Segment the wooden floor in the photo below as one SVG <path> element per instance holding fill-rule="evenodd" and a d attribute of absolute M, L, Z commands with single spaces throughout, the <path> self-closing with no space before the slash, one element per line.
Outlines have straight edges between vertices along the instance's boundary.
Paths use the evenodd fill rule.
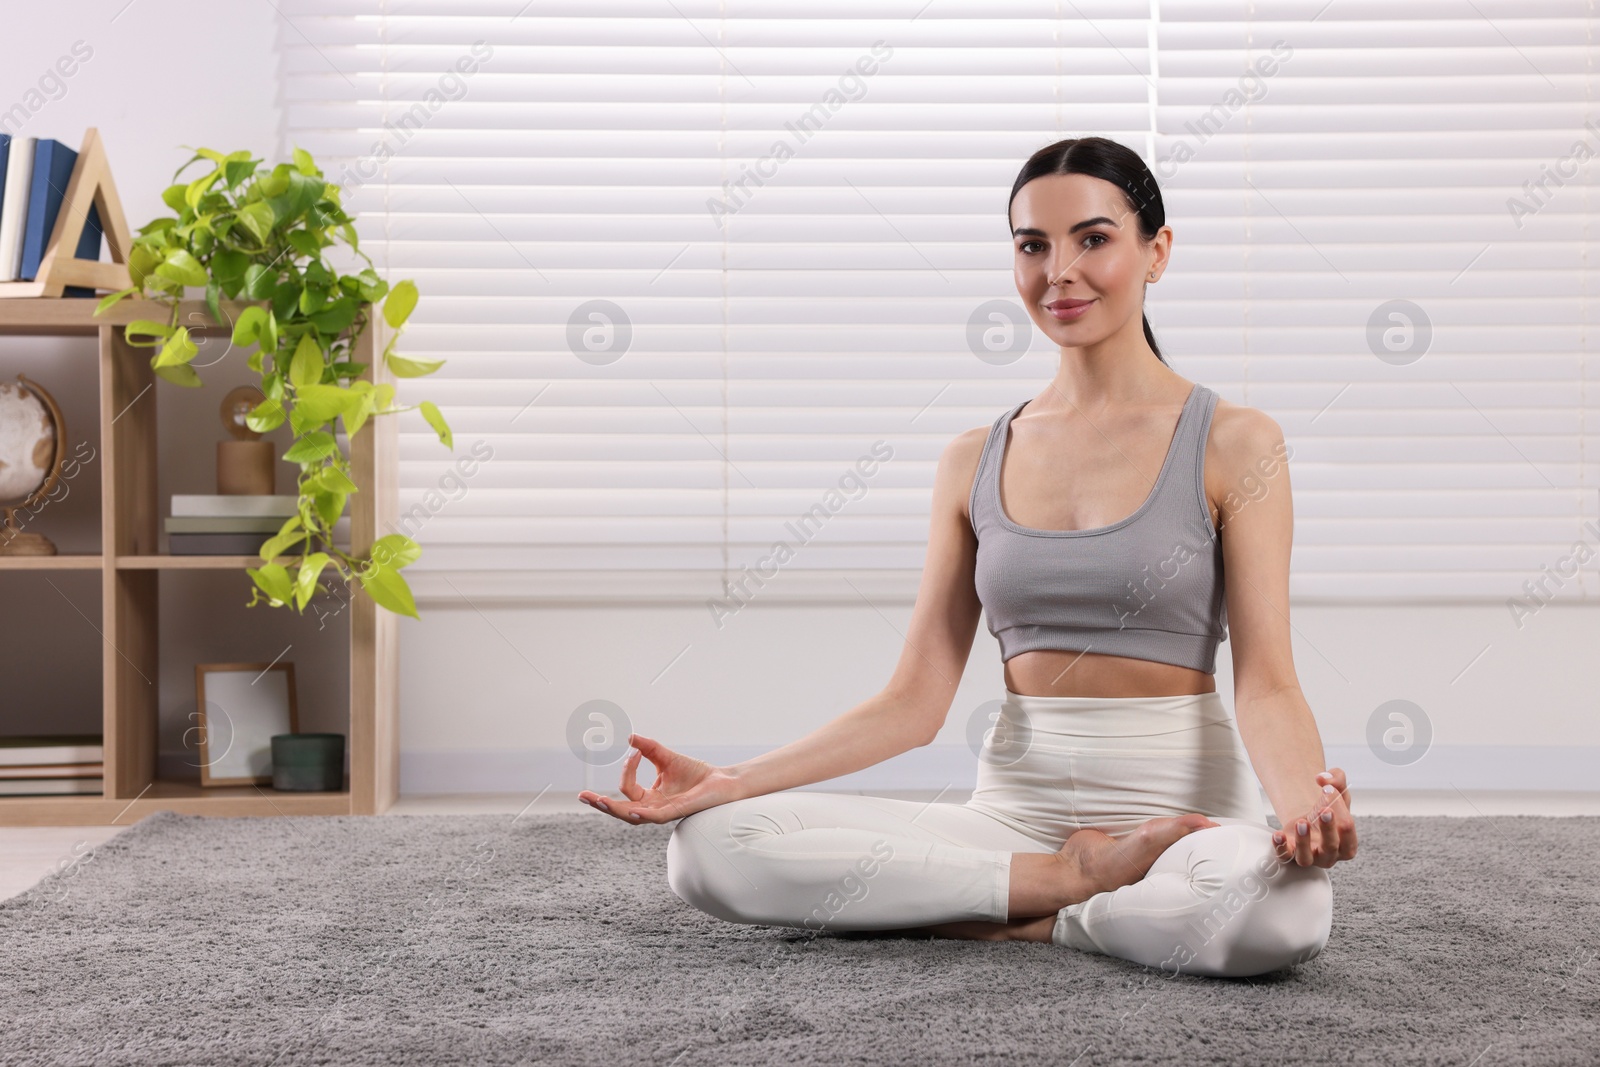
<path fill-rule="evenodd" d="M 1479 815 L 1600 815 L 1600 792 L 1554 792 L 1486 791 L 1466 795 L 1453 791 L 1397 791 L 1363 790 L 1356 801 L 1358 823 L 1361 814 L 1474 816 Z M 28 889 L 53 870 L 63 867 L 125 830 L 126 826 L 0 828 L 0 899 L 6 899 Z M 574 812 L 598 819 L 608 817 L 575 800 L 575 791 L 561 795 L 491 794 L 408 795 L 381 817 L 434 814 L 516 814 L 520 812 Z M 960 803 L 968 797 L 968 793 L 899 792 L 885 791 L 876 795 Z"/>

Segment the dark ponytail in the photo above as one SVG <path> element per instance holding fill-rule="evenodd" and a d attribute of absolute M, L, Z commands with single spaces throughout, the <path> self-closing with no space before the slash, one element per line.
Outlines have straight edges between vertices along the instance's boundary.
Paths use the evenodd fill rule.
<path fill-rule="evenodd" d="M 1015 181 L 1008 204 L 1008 236 L 1010 231 L 1010 207 L 1020 189 L 1031 179 L 1050 174 L 1083 174 L 1108 181 L 1122 190 L 1139 221 L 1139 234 L 1145 242 L 1152 240 L 1165 223 L 1164 203 L 1154 176 L 1137 153 L 1122 144 L 1103 137 L 1092 136 L 1058 141 L 1034 153 L 1023 166 Z M 1160 361 L 1167 364 L 1156 341 L 1147 315 L 1142 315 L 1145 340 Z"/>

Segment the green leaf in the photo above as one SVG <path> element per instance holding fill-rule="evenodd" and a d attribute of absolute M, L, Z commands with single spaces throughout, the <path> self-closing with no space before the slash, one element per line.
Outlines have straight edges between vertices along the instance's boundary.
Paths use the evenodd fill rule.
<path fill-rule="evenodd" d="M 453 438 L 450 428 L 434 403 L 430 401 L 422 401 L 417 407 L 427 422 L 437 433 L 442 443 L 448 448 L 453 449 Z"/>
<path fill-rule="evenodd" d="M 142 287 L 145 279 L 154 269 L 161 259 L 160 253 L 155 252 L 146 244 L 135 243 L 129 255 L 128 264 L 131 280 L 136 287 Z"/>
<path fill-rule="evenodd" d="M 213 170 L 208 174 L 189 183 L 185 189 L 184 198 L 187 205 L 191 208 L 195 208 L 210 187 L 221 175 L 221 170 Z"/>
<path fill-rule="evenodd" d="M 183 213 L 188 205 L 186 199 L 186 186 L 183 182 L 167 187 L 161 195 L 163 202 L 175 212 Z"/>
<path fill-rule="evenodd" d="M 274 312 L 270 308 L 266 309 L 267 316 L 266 323 L 261 332 L 261 346 L 264 351 L 271 353 L 276 353 L 279 343 L 279 334 L 277 318 Z"/>
<path fill-rule="evenodd" d="M 110 293 L 99 301 L 93 314 L 97 316 L 109 309 L 126 297 L 138 291 L 138 286 L 128 288 Z"/>
<path fill-rule="evenodd" d="M 257 243 L 264 245 L 276 222 L 274 211 L 268 204 L 258 201 L 241 206 L 235 214 L 241 226 L 254 237 Z"/>
<path fill-rule="evenodd" d="M 315 431 L 296 439 L 295 443 L 283 454 L 282 458 L 286 461 L 300 463 L 321 463 L 338 451 L 336 438 L 330 433 Z"/>
<path fill-rule="evenodd" d="M 303 387 L 320 383 L 324 374 L 325 364 L 322 351 L 314 332 L 308 332 L 301 337 L 290 363 L 288 377 L 291 383 L 299 390 Z"/>
<path fill-rule="evenodd" d="M 187 327 L 178 327 L 168 339 L 152 365 L 157 368 L 187 364 L 198 354 L 198 348 L 190 339 Z"/>
<path fill-rule="evenodd" d="M 303 314 L 309 315 L 322 309 L 327 303 L 328 293 L 325 288 L 308 284 L 301 293 L 298 303 L 299 311 Z"/>
<path fill-rule="evenodd" d="M 299 172 L 308 176 L 315 176 L 317 172 L 317 167 L 310 153 L 301 148 L 297 147 L 293 149 L 293 157 L 294 163 Z"/>
<path fill-rule="evenodd" d="M 343 511 L 348 494 L 324 490 L 314 492 L 313 499 L 313 507 L 318 516 L 331 528 L 338 520 Z"/>
<path fill-rule="evenodd" d="M 309 317 L 312 322 L 320 332 L 335 335 L 341 334 L 351 326 L 358 309 L 356 301 L 348 297 L 342 297 L 323 310 Z"/>
<path fill-rule="evenodd" d="M 346 472 L 337 465 L 330 465 L 317 469 L 304 483 L 315 491 L 326 491 L 344 496 L 357 491 L 357 488 Z"/>
<path fill-rule="evenodd" d="M 247 572 L 257 586 L 268 596 L 275 606 L 288 603 L 291 595 L 291 585 L 286 568 L 282 565 L 268 562 L 259 568 L 247 568 Z"/>
<path fill-rule="evenodd" d="M 125 336 L 130 339 L 137 337 L 168 338 L 173 334 L 175 328 L 168 324 L 152 320 L 139 319 L 128 323 L 124 328 Z"/>
<path fill-rule="evenodd" d="M 409 280 L 402 280 L 391 288 L 383 305 L 382 312 L 385 320 L 390 327 L 397 329 L 407 320 L 417 304 L 418 296 L 415 284 Z"/>
<path fill-rule="evenodd" d="M 304 280 L 306 285 L 329 291 L 336 286 L 336 275 L 319 259 L 313 259 L 304 266 Z"/>
<path fill-rule="evenodd" d="M 391 534 L 378 538 L 374 543 L 370 554 L 373 561 L 385 567 L 391 567 L 398 570 L 418 560 L 422 552 L 421 547 L 413 540 L 401 534 Z"/>
<path fill-rule="evenodd" d="M 280 219 L 294 219 L 310 210 L 322 196 L 325 185 L 323 179 L 294 170 L 289 175 L 289 184 L 282 209 L 275 203 L 274 208 L 279 211 Z"/>
<path fill-rule="evenodd" d="M 343 413 L 344 424 L 346 433 L 350 438 L 354 438 L 369 416 L 375 412 L 374 395 L 368 390 L 360 390 L 361 402 L 354 410 L 346 409 Z M 357 386 L 370 383 L 359 381 L 352 383 L 351 390 L 355 391 Z"/>
<path fill-rule="evenodd" d="M 318 425 L 330 421 L 354 404 L 360 403 L 360 397 L 353 395 L 346 389 L 335 385 L 308 384 L 297 389 L 295 410 L 309 420 L 314 420 L 310 425 Z"/>
<path fill-rule="evenodd" d="M 277 556 L 286 554 L 285 550 L 295 544 L 309 539 L 309 533 L 303 529 L 300 517 L 296 515 L 287 519 L 278 533 L 264 543 L 260 550 L 260 559 L 269 562 Z M 288 600 L 286 596 L 278 599 Z"/>
<path fill-rule="evenodd" d="M 389 368 L 397 377 L 404 378 L 420 377 L 437 371 L 443 364 L 444 360 L 432 361 L 413 360 L 396 355 L 391 352 L 386 352 L 385 361 Z"/>
<path fill-rule="evenodd" d="M 279 196 L 288 188 L 290 166 L 286 164 L 279 164 L 266 173 L 259 176 L 257 180 L 257 188 L 263 198 L 271 198 Z"/>
<path fill-rule="evenodd" d="M 300 283 L 293 279 L 287 279 L 274 287 L 271 294 L 273 312 L 280 318 L 285 319 L 291 319 L 296 311 L 301 289 Z"/>
<path fill-rule="evenodd" d="M 170 366 L 157 366 L 153 368 L 156 375 L 179 386 L 194 388 L 200 387 L 203 383 L 195 370 L 187 364 L 181 364 Z"/>
<path fill-rule="evenodd" d="M 169 253 L 163 262 L 155 267 L 154 274 L 183 286 L 205 286 L 209 280 L 209 275 L 197 260 L 185 249 L 175 249 Z"/>
<path fill-rule="evenodd" d="M 274 270 L 262 264 L 252 264 L 244 271 L 244 294 L 251 300 L 261 300 L 270 298 L 277 283 L 277 276 Z"/>
<path fill-rule="evenodd" d="M 320 576 L 329 561 L 329 557 L 326 553 L 316 552 L 304 557 L 300 564 L 295 581 L 296 608 L 302 611 L 317 588 Z"/>
<path fill-rule="evenodd" d="M 246 417 L 246 426 L 252 430 L 261 433 L 269 432 L 283 423 L 286 415 L 281 403 L 269 397 L 255 407 Z"/>
<path fill-rule="evenodd" d="M 250 263 L 249 257 L 244 253 L 231 249 L 223 249 L 214 253 L 210 261 L 210 267 L 213 278 L 217 281 L 226 295 L 232 298 L 237 296 L 243 285 L 245 272 Z"/>
<path fill-rule="evenodd" d="M 245 149 L 233 156 L 243 156 L 243 158 L 230 157 L 223 167 L 226 187 L 231 190 L 235 188 L 254 172 L 256 161 L 249 158 L 249 152 Z"/>
<path fill-rule="evenodd" d="M 287 241 L 295 250 L 303 255 L 313 257 L 319 254 L 322 245 L 315 233 L 302 229 L 297 229 L 286 234 Z"/>
<path fill-rule="evenodd" d="M 252 305 L 241 312 L 235 321 L 232 336 L 232 342 L 237 345 L 246 346 L 257 343 L 266 324 L 268 310 L 258 305 Z"/>
<path fill-rule="evenodd" d="M 223 320 L 219 302 L 220 296 L 220 284 L 213 278 L 207 285 L 206 289 L 205 302 L 214 323 L 221 324 Z"/>
<path fill-rule="evenodd" d="M 380 568 L 369 574 L 361 574 L 360 579 L 363 587 L 377 604 L 392 612 L 420 619 L 409 586 L 397 570 Z"/>

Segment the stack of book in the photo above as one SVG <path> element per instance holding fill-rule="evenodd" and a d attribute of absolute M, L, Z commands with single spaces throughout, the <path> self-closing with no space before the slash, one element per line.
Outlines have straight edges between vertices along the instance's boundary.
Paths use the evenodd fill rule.
<path fill-rule="evenodd" d="M 35 281 L 79 153 L 56 140 L 0 133 L 0 282 Z M 91 207 L 75 253 L 77 258 L 98 261 L 103 230 L 97 207 Z M 96 293 L 91 286 L 66 286 L 64 296 L 91 297 Z"/>
<path fill-rule="evenodd" d="M 35 735 L 0 737 L 0 795 L 99 794 L 103 792 L 103 736 L 99 734 L 78 735 Z"/>
<path fill-rule="evenodd" d="M 267 540 L 279 532 L 286 520 L 298 513 L 298 497 L 292 494 L 256 495 L 237 494 L 195 495 L 173 494 L 170 514 L 164 521 L 169 540 L 169 552 L 173 555 L 256 555 Z M 335 544 L 348 543 L 349 517 L 347 513 L 332 527 Z"/>

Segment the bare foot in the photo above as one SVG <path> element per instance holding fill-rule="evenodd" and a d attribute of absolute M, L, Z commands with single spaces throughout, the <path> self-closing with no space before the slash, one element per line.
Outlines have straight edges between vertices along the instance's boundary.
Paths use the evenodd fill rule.
<path fill-rule="evenodd" d="M 1139 881 L 1163 852 L 1182 837 L 1197 830 L 1221 825 L 1198 813 L 1152 819 L 1117 840 L 1100 831 L 1086 828 L 1073 834 L 1057 854 L 1038 854 L 1060 862 L 1060 873 L 1051 874 L 1055 897 L 1048 913 L 1041 916 L 1025 915 L 1002 923 L 980 920 L 950 922 L 917 929 L 917 933 L 957 939 L 1050 941 L 1059 908 L 1086 900 L 1091 896 Z M 1013 859 L 1014 878 L 1021 860 L 1021 854 Z"/>
<path fill-rule="evenodd" d="M 1117 840 L 1098 830 L 1084 829 L 1072 834 L 1059 854 L 1074 862 L 1088 884 L 1095 887 L 1094 892 L 1110 891 L 1140 880 L 1163 852 L 1182 837 L 1197 830 L 1221 825 L 1201 814 L 1192 813 L 1181 816 L 1151 819 Z"/>

